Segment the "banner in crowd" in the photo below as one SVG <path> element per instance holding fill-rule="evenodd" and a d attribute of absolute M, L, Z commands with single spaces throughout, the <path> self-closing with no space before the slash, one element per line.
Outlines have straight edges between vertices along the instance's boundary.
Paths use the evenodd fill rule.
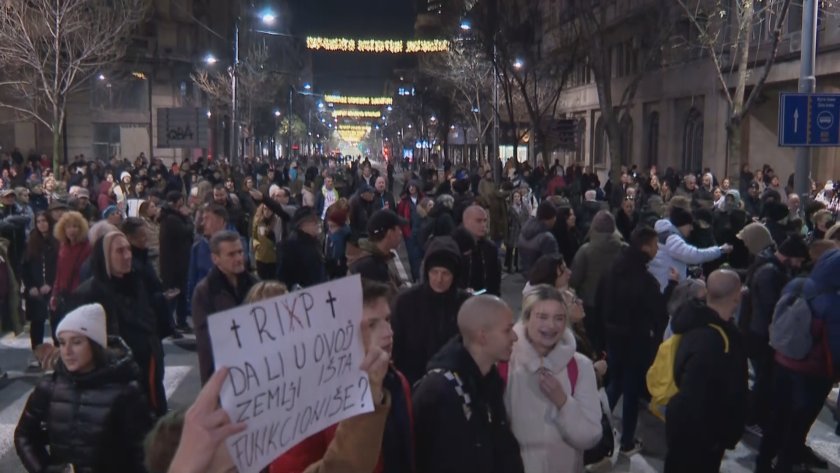
<path fill-rule="evenodd" d="M 343 419 L 374 410 L 367 374 L 359 369 L 364 353 L 360 327 L 362 315 L 362 293 L 360 276 L 356 275 L 211 315 L 208 322 L 216 367 L 229 366 L 230 372 L 221 392 L 221 403 L 233 422 L 244 422 L 248 425 L 245 431 L 228 439 L 227 444 L 230 454 L 240 473 L 256 473 L 304 439 Z"/>

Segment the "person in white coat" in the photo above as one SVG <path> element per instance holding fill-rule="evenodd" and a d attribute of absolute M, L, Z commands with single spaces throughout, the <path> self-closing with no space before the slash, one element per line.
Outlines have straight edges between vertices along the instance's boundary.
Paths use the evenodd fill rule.
<path fill-rule="evenodd" d="M 680 207 L 673 207 L 669 219 L 658 220 L 654 228 L 659 237 L 659 250 L 647 269 L 656 278 L 660 285 L 660 291 L 664 292 L 667 287 L 671 268 L 675 269 L 679 278 L 678 283 L 687 278 L 687 265 L 698 265 L 715 260 L 732 251 L 732 246 L 728 244 L 701 249 L 689 244 L 685 239 L 690 235 L 693 228 L 693 217 L 690 212 Z"/>
<path fill-rule="evenodd" d="M 521 321 L 515 325 L 514 330 L 519 338 L 515 344 L 509 366 L 505 402 L 513 432 L 519 442 L 525 470 L 529 473 L 576 473 L 584 471 L 584 451 L 596 445 L 602 436 L 601 418 L 602 414 L 593 364 L 588 358 L 576 352 L 576 341 L 567 318 L 568 308 L 562 295 L 557 289 L 547 285 L 537 285 L 525 296 Z"/>

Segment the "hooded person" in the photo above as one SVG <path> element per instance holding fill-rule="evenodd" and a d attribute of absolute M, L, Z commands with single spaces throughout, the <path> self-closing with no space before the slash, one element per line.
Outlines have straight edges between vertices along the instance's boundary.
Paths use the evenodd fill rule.
<path fill-rule="evenodd" d="M 131 350 L 140 369 L 139 381 L 144 390 L 151 409 L 159 416 L 167 412 L 167 402 L 163 385 L 164 368 L 161 327 L 169 327 L 169 318 L 164 300 L 149 287 L 143 275 L 133 269 L 131 247 L 125 235 L 118 231 L 111 231 L 94 244 L 91 257 L 92 277 L 81 284 L 69 298 L 69 307 L 77 307 L 84 304 L 99 303 L 106 309 L 108 334 L 122 337 Z"/>
<path fill-rule="evenodd" d="M 291 221 L 292 230 L 290 236 L 278 244 L 277 257 L 278 280 L 284 283 L 291 291 L 296 286 L 307 287 L 319 284 L 327 280 L 323 247 L 319 239 L 322 226 L 316 210 L 310 207 L 301 207 L 295 211 Z"/>
<path fill-rule="evenodd" d="M 152 417 L 137 379 L 139 375 L 137 366 L 133 361 L 131 351 L 119 337 L 106 335 L 106 312 L 99 303 L 81 306 L 67 314 L 55 330 L 61 342 L 61 359 L 56 363 L 55 370 L 43 378 L 29 397 L 14 434 L 14 441 L 19 458 L 27 471 L 69 471 L 66 466 L 71 465 L 74 471 L 143 473 L 143 438 L 152 425 Z"/>
<path fill-rule="evenodd" d="M 540 256 L 560 253 L 557 240 L 551 231 L 557 219 L 557 209 L 551 202 L 545 200 L 538 205 L 536 216 L 528 219 L 522 227 L 517 244 L 520 255 L 520 264 L 523 274 L 528 274 L 533 264 Z"/>
<path fill-rule="evenodd" d="M 598 286 L 601 280 L 610 270 L 614 262 L 621 252 L 627 245 L 616 230 L 615 219 L 609 211 L 601 210 L 596 214 L 591 223 L 588 242 L 581 246 L 573 259 L 571 267 L 572 272 L 569 284 L 583 300 L 585 313 L 592 314 L 597 313 L 597 296 Z M 605 347 L 605 327 L 598 317 L 585 317 L 584 323 L 595 350 L 602 351 Z"/>
<path fill-rule="evenodd" d="M 668 284 L 669 273 L 672 268 L 676 270 L 678 275 L 678 282 L 686 278 L 688 265 L 698 265 L 715 260 L 732 251 L 732 246 L 728 244 L 701 249 L 688 243 L 687 239 L 693 230 L 694 218 L 690 212 L 680 207 L 673 207 L 669 219 L 663 219 L 656 222 L 655 229 L 659 237 L 660 249 L 649 265 L 649 270 L 660 284 L 660 289 L 663 293 Z"/>
<path fill-rule="evenodd" d="M 458 333 L 457 315 L 462 303 L 469 297 L 469 293 L 456 287 L 461 267 L 461 256 L 458 245 L 452 237 L 444 236 L 431 240 L 423 261 L 424 272 L 421 284 L 412 287 L 400 293 L 395 300 L 392 321 L 394 336 L 393 360 L 395 365 L 406 377 L 412 385 L 426 373 L 426 364 L 442 346 Z"/>

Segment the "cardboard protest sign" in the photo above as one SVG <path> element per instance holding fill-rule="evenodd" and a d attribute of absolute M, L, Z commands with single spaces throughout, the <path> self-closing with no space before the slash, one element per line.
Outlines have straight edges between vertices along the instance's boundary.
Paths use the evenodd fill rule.
<path fill-rule="evenodd" d="M 240 473 L 256 473 L 301 441 L 331 425 L 349 417 L 374 410 L 367 374 L 358 369 L 365 355 L 360 329 L 362 306 L 361 278 L 357 275 L 211 315 L 208 320 L 215 365 L 230 367 L 230 373 L 221 393 L 221 403 L 233 422 L 247 422 L 247 430 L 228 439 L 227 444 L 230 454 Z"/>

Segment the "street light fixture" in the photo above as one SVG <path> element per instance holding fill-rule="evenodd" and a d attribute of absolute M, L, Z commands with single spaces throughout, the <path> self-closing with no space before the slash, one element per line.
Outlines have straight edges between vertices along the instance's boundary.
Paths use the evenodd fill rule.
<path fill-rule="evenodd" d="M 275 117 L 280 117 L 281 113 L 279 110 L 276 110 L 274 113 Z"/>
<path fill-rule="evenodd" d="M 305 83 L 304 86 L 304 90 L 310 91 L 312 88 L 311 84 L 307 83 Z"/>
<path fill-rule="evenodd" d="M 393 110 L 393 107 L 389 105 L 388 107 L 387 105 L 387 111 L 390 112 Z"/>
<path fill-rule="evenodd" d="M 217 63 L 219 61 L 218 60 L 213 54 L 209 54 L 204 58 L 204 62 L 209 65 L 213 65 Z"/>
<path fill-rule="evenodd" d="M 106 78 L 103 74 L 99 74 L 98 79 L 98 80 L 103 81 L 107 80 L 106 79 Z"/>
<path fill-rule="evenodd" d="M 471 29 L 471 25 L 469 21 L 467 20 L 462 20 L 461 24 L 460 25 L 460 29 L 463 31 L 470 31 Z"/>
<path fill-rule="evenodd" d="M 523 61 L 520 59 L 516 59 L 514 63 L 513 64 L 514 69 L 518 70 L 522 68 L 524 65 Z"/>
<path fill-rule="evenodd" d="M 277 16 L 274 12 L 269 9 L 267 9 L 262 12 L 260 16 L 261 20 L 264 24 L 268 26 L 272 26 L 276 22 Z"/>

